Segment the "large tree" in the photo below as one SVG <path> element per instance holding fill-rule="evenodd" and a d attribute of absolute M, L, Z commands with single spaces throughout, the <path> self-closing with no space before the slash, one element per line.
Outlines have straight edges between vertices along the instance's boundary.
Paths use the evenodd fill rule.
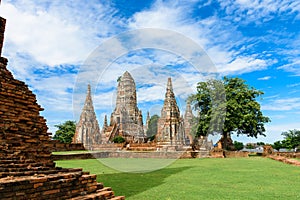
<path fill-rule="evenodd" d="M 194 103 L 194 107 L 199 111 L 199 122 L 197 125 L 197 135 L 222 134 L 224 143 L 222 148 L 227 148 L 227 140 L 230 134 L 236 133 L 238 135 L 242 134 L 251 137 L 256 137 L 259 135 L 264 135 L 265 129 L 264 124 L 271 121 L 269 118 L 264 116 L 261 111 L 259 102 L 257 102 L 257 98 L 264 94 L 263 92 L 247 85 L 245 81 L 239 78 L 231 78 L 225 77 L 221 80 L 211 80 L 204 82 L 199 82 L 197 88 L 197 94 L 191 96 L 190 100 Z"/>
<path fill-rule="evenodd" d="M 71 143 L 72 141 L 72 139 L 75 133 L 76 127 L 76 123 L 77 122 L 68 120 L 62 124 L 56 125 L 54 126 L 58 128 L 58 129 L 55 133 L 53 139 L 58 140 L 63 143 Z"/>

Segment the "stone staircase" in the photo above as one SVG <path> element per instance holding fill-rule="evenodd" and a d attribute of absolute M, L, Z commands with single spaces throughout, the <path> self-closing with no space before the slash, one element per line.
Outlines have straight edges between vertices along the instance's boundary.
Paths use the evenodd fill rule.
<path fill-rule="evenodd" d="M 96 175 L 92 175 L 79 169 L 72 169 L 57 167 L 51 156 L 51 152 L 53 145 L 47 132 L 46 120 L 38 113 L 43 110 L 37 103 L 35 95 L 30 91 L 25 83 L 15 79 L 10 72 L 6 68 L 8 60 L 0 56 L 0 137 L 0 200 L 42 200 L 89 199 L 99 199 L 103 200 L 110 199 L 120 200 L 125 198 L 124 196 L 116 197 L 110 187 L 104 187 L 102 183 L 98 183 L 96 179 Z M 0 17 L 0 53 L 1 50 L 5 25 L 5 19 Z"/>
<path fill-rule="evenodd" d="M 80 169 L 70 169 L 68 172 L 66 168 L 61 171 L 51 174 L 38 174 L 31 176 L 25 176 L 15 177 L 9 176 L 5 178 L 0 179 L 0 200 L 25 200 L 30 199 L 35 200 L 48 199 L 46 200 L 65 199 L 72 199 L 76 200 L 91 199 L 99 199 L 104 200 L 109 199 L 122 200 L 126 198 L 122 196 L 115 197 L 114 193 L 110 187 L 104 187 L 102 183 L 98 183 L 96 180 L 96 175 L 91 175 L 87 172 L 84 172 Z"/>

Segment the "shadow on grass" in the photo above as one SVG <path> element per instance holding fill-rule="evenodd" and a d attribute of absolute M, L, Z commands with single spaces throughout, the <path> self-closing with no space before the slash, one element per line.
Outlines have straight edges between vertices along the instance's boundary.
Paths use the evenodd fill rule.
<path fill-rule="evenodd" d="M 190 167 L 181 167 L 179 168 L 166 168 L 155 171 L 148 173 L 125 173 L 103 174 L 98 174 L 97 177 L 97 181 L 99 182 L 103 182 L 105 187 L 106 186 L 112 187 L 112 188 L 115 193 L 115 195 L 122 195 L 126 197 L 129 197 L 143 192 L 151 188 L 156 187 L 164 183 L 165 178 L 166 178 L 172 175 L 183 171 L 192 168 Z"/>

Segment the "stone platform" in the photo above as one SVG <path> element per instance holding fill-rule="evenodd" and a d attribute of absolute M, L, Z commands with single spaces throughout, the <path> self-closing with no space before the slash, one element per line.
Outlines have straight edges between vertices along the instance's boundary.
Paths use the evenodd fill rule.
<path fill-rule="evenodd" d="M 81 159 L 85 159 L 106 158 L 141 158 L 170 159 L 174 159 L 193 158 L 204 158 L 209 157 L 209 152 L 207 151 L 185 151 L 165 152 L 143 151 L 110 151 L 98 152 L 94 152 L 90 151 L 92 152 L 73 154 L 52 155 L 53 160 L 64 160 Z"/>

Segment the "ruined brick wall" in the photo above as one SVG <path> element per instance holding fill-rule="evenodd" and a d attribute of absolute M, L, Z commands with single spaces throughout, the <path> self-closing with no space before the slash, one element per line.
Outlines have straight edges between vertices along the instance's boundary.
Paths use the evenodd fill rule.
<path fill-rule="evenodd" d="M 15 199 L 30 199 L 34 200 L 45 199 L 52 200 L 63 199 L 110 199 L 112 198 L 122 200 L 124 196 L 116 197 L 110 187 L 105 187 L 96 181 L 96 175 L 92 175 L 79 169 L 66 169 L 55 167 L 50 149 L 53 145 L 47 132 L 47 127 L 44 118 L 39 115 L 39 111 L 44 110 L 37 104 L 35 96 L 28 88 L 26 84 L 13 78 L 12 74 L 6 69 L 7 59 L 0 57 L 0 155 L 0 199 L 12 200 Z"/>
<path fill-rule="evenodd" d="M 5 26 L 6 20 L 4 18 L 0 17 L 0 57 L 1 55 L 3 45 L 4 37 Z"/>
<path fill-rule="evenodd" d="M 27 162 L 33 163 L 37 166 L 54 167 L 54 162 L 50 159 L 51 153 L 48 147 L 50 139 L 47 132 L 47 127 L 44 118 L 39 115 L 39 112 L 43 110 L 37 103 L 35 95 L 30 91 L 25 83 L 14 79 L 11 73 L 6 69 L 7 61 L 5 58 L 1 58 L 0 63 L 0 100 L 1 98 L 0 111 L 0 156 L 1 160 L 13 160 L 16 162 Z"/>
<path fill-rule="evenodd" d="M 102 184 L 96 182 L 96 175 L 92 175 L 79 169 L 65 169 L 56 167 L 51 156 L 51 148 L 53 145 L 47 132 L 46 120 L 39 114 L 43 109 L 38 105 L 35 95 L 30 91 L 25 83 L 14 78 L 7 68 L 8 59 L 0 57 L 0 200 L 13 200 L 17 199 L 36 200 L 44 199 L 51 200 L 63 200 L 72 198 L 73 200 L 96 199 L 124 199 L 124 197 L 115 197 L 111 188 L 104 188 Z M 0 50 L 2 49 L 5 20 L 1 17 L 0 44 L 1 42 Z"/>
<path fill-rule="evenodd" d="M 51 142 L 49 143 L 53 144 L 49 147 L 52 152 L 61 151 L 72 151 L 85 150 L 85 149 L 82 143 L 76 143 L 68 144 L 59 142 L 61 141 L 55 140 L 51 140 Z"/>

